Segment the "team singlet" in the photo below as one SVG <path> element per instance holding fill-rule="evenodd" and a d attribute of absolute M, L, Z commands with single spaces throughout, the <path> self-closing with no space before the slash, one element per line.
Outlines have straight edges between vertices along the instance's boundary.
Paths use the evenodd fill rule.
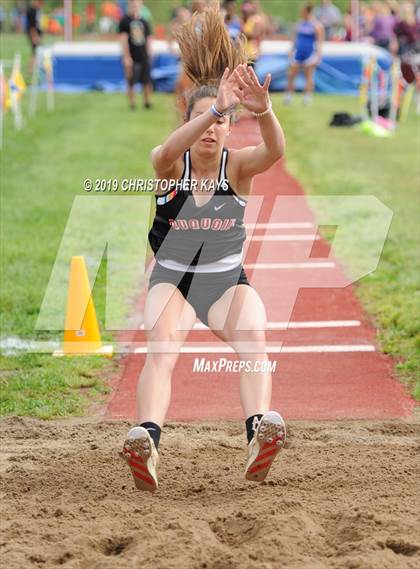
<path fill-rule="evenodd" d="M 237 195 L 230 185 L 226 175 L 226 168 L 228 157 L 228 149 L 223 149 L 217 183 L 208 185 L 215 190 L 210 200 L 202 206 L 197 206 L 192 193 L 194 181 L 191 181 L 191 161 L 189 149 L 184 153 L 184 170 L 182 176 L 165 194 L 156 196 L 156 214 L 149 235 L 149 242 L 157 260 L 164 266 L 169 264 L 198 267 L 218 263 L 223 266 L 223 259 L 238 259 L 236 265 L 241 262 L 242 250 L 246 235 L 243 221 L 246 202 Z"/>

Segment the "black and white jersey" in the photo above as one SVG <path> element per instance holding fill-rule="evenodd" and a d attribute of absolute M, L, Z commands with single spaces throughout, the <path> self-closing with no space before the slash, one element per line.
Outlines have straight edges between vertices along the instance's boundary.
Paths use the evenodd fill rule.
<path fill-rule="evenodd" d="M 156 196 L 156 214 L 149 235 L 149 241 L 157 261 L 163 264 L 169 262 L 186 266 L 200 266 L 218 262 L 224 259 L 238 259 L 237 265 L 241 260 L 243 244 L 246 237 L 245 227 L 243 222 L 246 202 L 236 194 L 230 185 L 226 175 L 226 167 L 229 153 L 228 149 L 223 149 L 217 183 L 213 181 L 206 181 L 203 188 L 214 192 L 210 200 L 202 206 L 197 206 L 192 193 L 198 180 L 191 180 L 191 161 L 189 149 L 184 153 L 184 170 L 181 179 L 174 182 L 169 191 L 162 195 Z"/>

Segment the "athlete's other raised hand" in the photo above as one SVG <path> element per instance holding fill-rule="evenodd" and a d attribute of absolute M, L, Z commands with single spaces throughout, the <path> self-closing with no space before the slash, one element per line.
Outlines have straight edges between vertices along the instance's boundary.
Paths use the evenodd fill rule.
<path fill-rule="evenodd" d="M 251 112 L 260 113 L 266 111 L 269 106 L 269 87 L 271 80 L 271 74 L 267 75 L 263 85 L 261 85 L 252 67 L 242 64 L 237 67 L 232 75 L 240 90 L 240 101 L 243 106 Z"/>
<path fill-rule="evenodd" d="M 240 103 L 241 101 L 241 95 L 240 86 L 236 77 L 236 71 L 240 65 L 231 74 L 229 68 L 226 68 L 219 85 L 217 97 L 215 105 L 217 110 L 220 112 L 225 112 L 231 107 Z"/>

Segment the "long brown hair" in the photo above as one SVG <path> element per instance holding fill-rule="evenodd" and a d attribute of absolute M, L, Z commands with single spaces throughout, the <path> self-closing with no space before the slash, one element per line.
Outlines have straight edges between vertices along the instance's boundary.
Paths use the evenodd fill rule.
<path fill-rule="evenodd" d="M 187 103 L 186 118 L 189 119 L 194 104 L 199 100 L 206 97 L 216 97 L 219 82 L 227 66 L 232 72 L 239 64 L 248 62 L 248 57 L 245 50 L 245 37 L 241 36 L 233 43 L 224 24 L 218 5 L 214 2 L 203 14 L 195 13 L 190 21 L 182 26 L 174 33 L 179 45 L 184 71 L 193 84 L 195 88 L 187 94 Z"/>

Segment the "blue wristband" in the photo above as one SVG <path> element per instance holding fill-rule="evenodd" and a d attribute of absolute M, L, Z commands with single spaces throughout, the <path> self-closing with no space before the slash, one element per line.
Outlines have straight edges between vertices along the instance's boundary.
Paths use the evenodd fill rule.
<path fill-rule="evenodd" d="M 218 118 L 220 118 L 224 117 L 224 113 L 220 113 L 216 108 L 214 104 L 213 104 L 210 109 L 211 113 Z"/>

